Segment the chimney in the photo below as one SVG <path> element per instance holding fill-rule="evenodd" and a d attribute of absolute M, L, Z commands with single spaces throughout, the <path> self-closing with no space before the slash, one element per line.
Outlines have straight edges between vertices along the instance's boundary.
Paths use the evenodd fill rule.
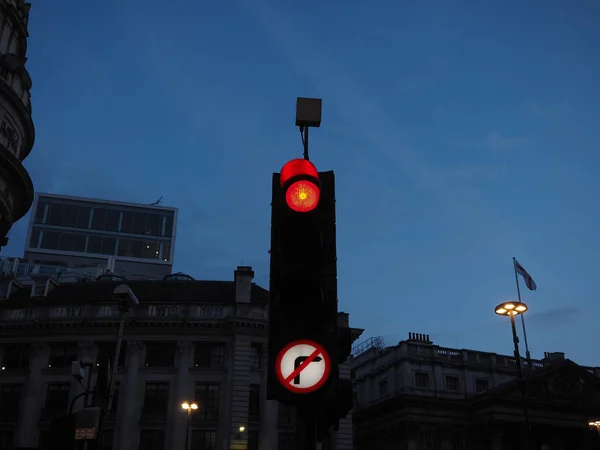
<path fill-rule="evenodd" d="M 238 266 L 234 273 L 236 303 L 251 303 L 251 290 L 252 280 L 254 277 L 254 272 L 251 266 Z"/>
<path fill-rule="evenodd" d="M 565 356 L 564 352 L 545 352 L 544 355 L 544 360 L 552 362 L 556 362 L 565 361 Z"/>
<path fill-rule="evenodd" d="M 337 321 L 338 323 L 338 327 L 343 328 L 349 328 L 349 314 L 344 312 L 338 312 Z"/>

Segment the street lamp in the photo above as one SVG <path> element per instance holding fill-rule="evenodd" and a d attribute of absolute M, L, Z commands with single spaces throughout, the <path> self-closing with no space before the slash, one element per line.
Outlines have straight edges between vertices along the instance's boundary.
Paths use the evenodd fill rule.
<path fill-rule="evenodd" d="M 198 405 L 194 402 L 190 403 L 186 402 L 183 402 L 181 406 L 183 410 L 187 411 L 188 418 L 186 432 L 186 444 L 185 446 L 186 450 L 189 450 L 190 446 L 190 437 L 189 439 L 191 424 L 191 412 L 198 409 Z"/>
<path fill-rule="evenodd" d="M 600 420 L 596 421 L 590 421 L 589 424 L 590 429 L 594 430 L 594 428 L 597 432 L 600 439 Z"/>
<path fill-rule="evenodd" d="M 516 329 L 515 316 L 525 313 L 528 309 L 527 305 L 522 302 L 513 302 L 509 301 L 496 306 L 495 313 L 502 316 L 509 316 L 511 324 L 514 347 L 514 355 L 516 360 L 518 371 L 519 380 L 521 387 L 524 414 L 527 436 L 529 444 L 529 448 L 533 449 L 531 438 L 531 431 L 529 419 L 525 381 L 522 368 L 520 352 L 519 351 L 519 340 Z"/>

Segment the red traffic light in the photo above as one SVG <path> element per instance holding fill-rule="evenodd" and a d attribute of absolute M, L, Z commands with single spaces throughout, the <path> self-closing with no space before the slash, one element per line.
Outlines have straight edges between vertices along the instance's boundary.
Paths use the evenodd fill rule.
<path fill-rule="evenodd" d="M 285 164 L 281 170 L 280 175 L 280 183 L 282 188 L 285 192 L 286 202 L 291 209 L 297 212 L 308 212 L 314 209 L 319 202 L 320 192 L 318 172 L 316 168 L 310 161 L 303 159 L 294 159 Z"/>

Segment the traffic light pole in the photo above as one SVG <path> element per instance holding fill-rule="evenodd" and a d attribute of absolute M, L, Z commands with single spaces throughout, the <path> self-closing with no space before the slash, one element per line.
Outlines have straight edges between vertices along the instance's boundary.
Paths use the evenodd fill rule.
<path fill-rule="evenodd" d="M 317 450 L 317 423 L 315 417 L 316 411 L 311 411 L 310 409 L 298 408 L 297 410 L 296 433 L 296 439 L 297 443 L 296 448 L 298 450 Z"/>
<path fill-rule="evenodd" d="M 308 143 L 309 127 L 307 126 L 300 126 L 300 131 L 302 138 L 303 147 L 304 151 L 303 156 L 305 160 L 309 160 L 309 154 L 308 150 L 309 148 Z"/>

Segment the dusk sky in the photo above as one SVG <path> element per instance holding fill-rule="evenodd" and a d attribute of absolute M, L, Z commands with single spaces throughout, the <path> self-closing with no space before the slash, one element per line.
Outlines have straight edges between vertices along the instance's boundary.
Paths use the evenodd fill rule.
<path fill-rule="evenodd" d="M 392 346 L 412 332 L 429 334 L 437 345 L 512 354 L 509 319 L 494 315 L 494 305 L 517 296 L 511 257 L 515 256 L 538 284 L 534 293 L 520 286 L 530 310 L 525 317 L 532 358 L 542 358 L 545 351 L 558 351 L 580 364 L 600 366 L 599 235 L 600 157 L 600 3 L 592 1 L 327 1 L 225 0 L 219 1 L 165 0 L 32 1 L 27 67 L 33 80 L 32 104 L 36 133 L 35 147 L 25 163 L 37 191 L 145 203 L 163 198 L 163 205 L 180 208 L 174 268 L 200 279 L 231 280 L 236 265 L 253 265 L 257 284 L 268 288 L 271 176 L 288 160 L 302 155 L 301 137 L 294 125 L 296 96 L 323 98 L 323 124 L 310 134 L 311 158 L 319 170 L 335 170 L 337 183 L 338 269 L 340 309 L 350 313 L 351 325 L 366 329 L 363 337 L 382 336 Z M 28 216 L 14 226 L 4 256 L 22 256 Z"/>

